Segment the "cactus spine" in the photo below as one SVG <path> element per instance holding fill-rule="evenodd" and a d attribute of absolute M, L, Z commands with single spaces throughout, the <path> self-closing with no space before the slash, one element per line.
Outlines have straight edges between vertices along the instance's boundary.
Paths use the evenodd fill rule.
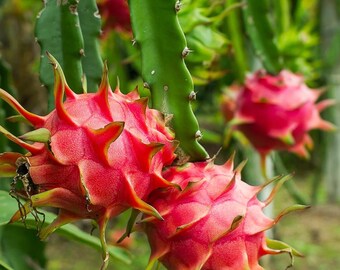
<path fill-rule="evenodd" d="M 178 22 L 177 13 L 180 9 L 181 3 L 175 0 L 164 1 L 154 0 L 131 0 L 129 1 L 134 37 L 134 42 L 139 46 L 141 51 L 142 71 L 144 86 L 151 90 L 153 107 L 160 110 L 164 113 L 174 115 L 171 123 L 176 133 L 176 139 L 180 141 L 180 148 L 194 161 L 207 159 L 208 155 L 204 148 L 199 144 L 198 140 L 202 136 L 197 121 L 191 107 L 191 101 L 195 99 L 195 95 L 193 83 L 191 76 L 185 64 L 184 59 L 190 51 L 187 47 L 184 34 Z"/>

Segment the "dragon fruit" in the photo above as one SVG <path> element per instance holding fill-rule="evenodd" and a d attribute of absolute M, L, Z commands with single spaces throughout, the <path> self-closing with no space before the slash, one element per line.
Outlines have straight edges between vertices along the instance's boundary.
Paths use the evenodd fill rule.
<path fill-rule="evenodd" d="M 104 24 L 103 26 L 104 32 L 108 31 L 112 29 L 120 32 L 131 33 L 131 27 L 130 14 L 127 0 L 98 0 L 98 6 L 100 13 L 103 18 Z"/>
<path fill-rule="evenodd" d="M 165 178 L 181 187 L 182 191 L 167 188 L 154 191 L 150 196 L 149 201 L 159 212 L 165 221 L 159 221 L 152 217 L 145 217 L 143 221 L 145 230 L 151 247 L 151 254 L 149 264 L 147 269 L 151 269 L 158 259 L 168 269 L 194 270 L 200 269 L 218 270 L 222 269 L 239 270 L 249 269 L 256 270 L 263 269 L 259 264 L 259 258 L 267 254 L 276 254 L 288 252 L 294 255 L 300 255 L 297 251 L 282 242 L 266 239 L 265 231 L 273 226 L 285 214 L 291 211 L 304 208 L 303 206 L 296 206 L 286 209 L 274 219 L 265 216 L 262 209 L 270 203 L 279 187 L 288 177 L 281 178 L 268 198 L 263 202 L 258 200 L 257 196 L 262 189 L 271 182 L 258 186 L 251 186 L 240 179 L 241 164 L 233 171 L 233 157 L 223 165 L 215 165 L 211 162 L 188 163 L 182 167 L 171 167 L 163 173 Z"/>
<path fill-rule="evenodd" d="M 259 71 L 247 77 L 244 86 L 241 90 L 237 98 L 235 116 L 231 123 L 234 128 L 242 132 L 248 139 L 259 153 L 264 157 L 272 150 L 286 150 L 295 153 L 300 156 L 308 158 L 308 150 L 313 146 L 313 142 L 308 133 L 311 129 L 333 130 L 334 126 L 320 117 L 320 112 L 334 103 L 333 100 L 326 100 L 316 103 L 322 91 L 309 89 L 304 82 L 303 77 L 286 70 L 282 70 L 277 76 L 267 74 L 263 71 Z"/>
<path fill-rule="evenodd" d="M 158 212 L 144 200 L 153 189 L 172 185 L 162 177 L 163 166 L 171 164 L 175 157 L 174 151 L 176 147 L 172 134 L 165 125 L 163 114 L 147 107 L 147 98 L 140 98 L 137 89 L 124 96 L 117 87 L 113 93 L 107 81 L 107 69 L 105 69 L 98 92 L 94 93 L 75 94 L 67 85 L 62 69 L 52 56 L 48 55 L 54 67 L 55 83 L 54 87 L 55 109 L 46 116 L 39 116 L 26 111 L 11 95 L 0 89 L 0 97 L 8 103 L 36 129 L 19 137 L 15 136 L 0 126 L 0 132 L 30 152 L 24 155 L 11 152 L 0 154 L 0 175 L 5 176 L 18 174 L 15 179 L 24 180 L 24 190 L 20 193 L 29 200 L 13 217 L 12 222 L 31 212 L 35 212 L 37 207 L 48 206 L 58 208 L 59 214 L 55 221 L 40 231 L 40 235 L 43 239 L 63 224 L 83 218 L 95 220 L 99 225 L 106 261 L 108 255 L 105 249 L 104 235 L 107 221 L 130 207 L 161 218 Z"/>
<path fill-rule="evenodd" d="M 225 121 L 228 122 L 232 120 L 234 118 L 236 109 L 236 101 L 240 88 L 240 86 L 235 84 L 230 87 L 225 91 L 221 97 L 220 103 L 220 107 L 222 115 Z"/>

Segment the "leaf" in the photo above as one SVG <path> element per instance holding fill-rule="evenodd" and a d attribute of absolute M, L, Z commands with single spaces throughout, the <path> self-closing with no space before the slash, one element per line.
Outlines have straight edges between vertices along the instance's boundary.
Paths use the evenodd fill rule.
<path fill-rule="evenodd" d="M 0 226 L 7 224 L 10 220 L 13 215 L 18 209 L 18 205 L 17 203 L 6 191 L 0 190 L 0 210 L 1 208 L 0 215 Z"/>
<path fill-rule="evenodd" d="M 0 235 L 1 252 L 8 263 L 13 269 L 22 270 L 41 269 L 45 268 L 46 264 L 46 259 L 44 255 L 44 251 L 46 243 L 41 241 L 34 230 L 28 230 L 24 228 L 11 225 L 7 225 L 0 228 L 2 232 Z"/>
<path fill-rule="evenodd" d="M 0 270 L 15 270 L 11 267 L 4 261 L 0 258 Z"/>
<path fill-rule="evenodd" d="M 81 230 L 73 224 L 67 224 L 62 227 L 55 232 L 71 240 L 84 244 L 93 248 L 96 250 L 101 251 L 102 247 L 100 241 L 97 237 L 91 235 Z M 7 224 L 11 218 L 18 208 L 17 202 L 5 191 L 0 191 L 0 209 L 3 209 L 0 212 L 0 225 Z M 120 261 L 126 264 L 131 264 L 131 257 L 129 253 L 124 249 L 117 247 L 113 246 L 109 246 L 109 253 L 111 257 Z M 36 229 L 36 222 L 34 218 L 30 215 L 26 218 L 25 222 L 28 229 Z M 45 217 L 45 224 L 47 225 L 53 222 L 57 215 L 44 211 Z M 23 222 L 17 222 L 12 225 L 20 226 L 24 226 Z"/>
<path fill-rule="evenodd" d="M 66 224 L 56 231 L 59 235 L 66 237 L 68 239 L 73 240 L 91 247 L 96 250 L 101 251 L 102 249 L 100 241 L 97 237 L 91 235 L 81 230 L 73 224 Z M 125 250 L 121 248 L 113 246 L 109 246 L 109 253 L 111 257 L 127 264 L 131 263 L 131 259 L 129 253 Z M 47 225 L 53 222 L 57 215 L 45 211 L 45 224 Z M 36 228 L 36 222 L 33 216 L 28 216 L 25 221 L 28 228 Z M 23 226 L 23 223 L 17 222 L 16 225 Z"/>
<path fill-rule="evenodd" d="M 4 262 L 0 260 L 0 270 L 13 270 L 13 268 L 12 268 Z"/>

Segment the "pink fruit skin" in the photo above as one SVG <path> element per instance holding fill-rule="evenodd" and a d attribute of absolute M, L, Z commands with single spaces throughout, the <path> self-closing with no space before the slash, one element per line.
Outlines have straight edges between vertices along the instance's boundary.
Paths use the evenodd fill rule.
<path fill-rule="evenodd" d="M 308 88 L 304 82 L 303 77 L 292 73 L 290 71 L 284 70 L 275 76 L 259 71 L 247 77 L 244 86 L 241 90 L 236 102 L 235 123 L 235 128 L 243 132 L 255 148 L 263 155 L 265 155 L 272 150 L 286 150 L 297 154 L 303 157 L 308 157 L 308 153 L 306 149 L 312 147 L 312 141 L 308 133 L 311 129 L 317 129 L 330 130 L 334 129 L 333 125 L 321 119 L 320 115 L 320 111 L 333 104 L 333 100 L 325 100 L 319 103 L 316 102 L 322 92 Z"/>
<path fill-rule="evenodd" d="M 50 134 L 49 143 L 37 142 L 29 144 L 16 137 L 5 132 L 7 137 L 27 149 L 30 153 L 24 155 L 30 164 L 29 173 L 36 188 L 35 194 L 30 194 L 30 202 L 33 207 L 48 206 L 59 208 L 59 215 L 55 222 L 43 229 L 42 234 L 46 236 L 58 227 L 67 222 L 84 218 L 95 219 L 99 224 L 100 228 L 104 229 L 108 219 L 131 207 L 146 213 L 159 216 L 155 209 L 144 201 L 150 192 L 157 188 L 171 185 L 161 176 L 163 167 L 172 163 L 175 157 L 174 151 L 176 147 L 173 140 L 173 135 L 165 125 L 162 113 L 147 107 L 147 99 L 139 97 L 138 91 L 134 91 L 126 95 L 122 94 L 118 88 L 112 92 L 107 80 L 107 70 L 103 76 L 102 82 L 97 93 L 76 94 L 68 87 L 61 69 L 57 62 L 49 55 L 54 66 L 55 78 L 55 101 L 56 108 L 46 116 L 38 116 L 28 112 L 18 104 L 16 100 L 1 89 L 0 96 L 11 105 L 33 125 L 35 129 L 44 128 L 48 130 Z M 20 212 L 16 213 L 14 220 L 20 219 Z M 27 206 L 27 211 L 33 210 L 31 206 Z M 16 157 L 15 153 L 11 156 Z"/>
<path fill-rule="evenodd" d="M 104 22 L 104 32 L 108 31 L 113 30 L 121 32 L 131 33 L 131 27 L 130 14 L 127 0 L 99 0 L 98 3 L 98 7 Z"/>
<path fill-rule="evenodd" d="M 251 186 L 240 180 L 240 172 L 233 170 L 232 160 L 221 166 L 206 162 L 188 164 L 183 168 L 170 168 L 164 174 L 165 178 L 179 185 L 184 190 L 166 189 L 156 191 L 151 194 L 149 201 L 159 212 L 165 220 L 163 221 L 153 219 L 146 221 L 145 228 L 151 247 L 150 265 L 157 259 L 169 269 L 176 270 L 194 269 L 225 270 L 263 269 L 258 262 L 259 258 L 267 254 L 277 254 L 277 251 L 267 247 L 264 231 L 273 226 L 275 221 L 265 216 L 261 210 L 270 202 L 261 202 L 256 197 L 263 187 Z"/>

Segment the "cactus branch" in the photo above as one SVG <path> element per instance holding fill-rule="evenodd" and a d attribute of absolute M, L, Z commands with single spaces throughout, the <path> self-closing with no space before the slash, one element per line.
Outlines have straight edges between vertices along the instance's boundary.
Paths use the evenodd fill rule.
<path fill-rule="evenodd" d="M 50 67 L 50 63 L 45 54 L 46 51 L 52 54 L 58 61 L 61 65 L 66 75 L 66 78 L 71 88 L 76 92 L 80 93 L 83 91 L 81 79 L 83 74 L 81 62 L 81 58 L 84 53 L 84 46 L 77 9 L 78 7 L 78 1 L 76 0 L 65 1 L 51 0 L 46 0 L 44 9 L 40 13 L 37 18 L 36 25 L 36 39 L 41 48 L 40 80 L 52 92 L 54 80 L 53 73 Z"/>
<path fill-rule="evenodd" d="M 269 20 L 267 17 L 267 10 L 266 1 L 246 0 L 246 6 L 243 8 L 245 21 L 245 25 L 249 36 L 254 46 L 256 53 L 259 57 L 267 71 L 273 74 L 278 73 L 281 69 L 281 63 L 278 50 L 274 40 L 274 34 L 271 27 Z"/>
<path fill-rule="evenodd" d="M 84 57 L 81 58 L 82 62 L 83 71 L 86 78 L 87 86 L 90 93 L 96 91 L 101 80 L 101 76 L 103 71 L 103 62 L 101 58 L 99 47 L 99 42 L 98 37 L 100 36 L 101 26 L 101 22 L 100 17 L 97 6 L 95 0 L 89 0 L 85 1 L 80 1 L 79 3 L 78 10 L 81 29 L 84 41 Z"/>
<path fill-rule="evenodd" d="M 208 155 L 204 148 L 198 142 L 201 136 L 197 120 L 192 110 L 191 105 L 192 100 L 190 98 L 194 92 L 194 88 L 192 78 L 185 64 L 184 59 L 187 54 L 188 50 L 184 34 L 178 21 L 177 14 L 180 9 L 179 1 L 173 0 L 163 1 L 155 0 L 131 0 L 129 1 L 134 37 L 134 43 L 141 49 L 142 75 L 146 86 L 151 89 L 153 107 L 160 110 L 164 113 L 174 115 L 171 124 L 176 134 L 176 139 L 180 141 L 180 148 L 194 161 L 207 159 Z"/>

